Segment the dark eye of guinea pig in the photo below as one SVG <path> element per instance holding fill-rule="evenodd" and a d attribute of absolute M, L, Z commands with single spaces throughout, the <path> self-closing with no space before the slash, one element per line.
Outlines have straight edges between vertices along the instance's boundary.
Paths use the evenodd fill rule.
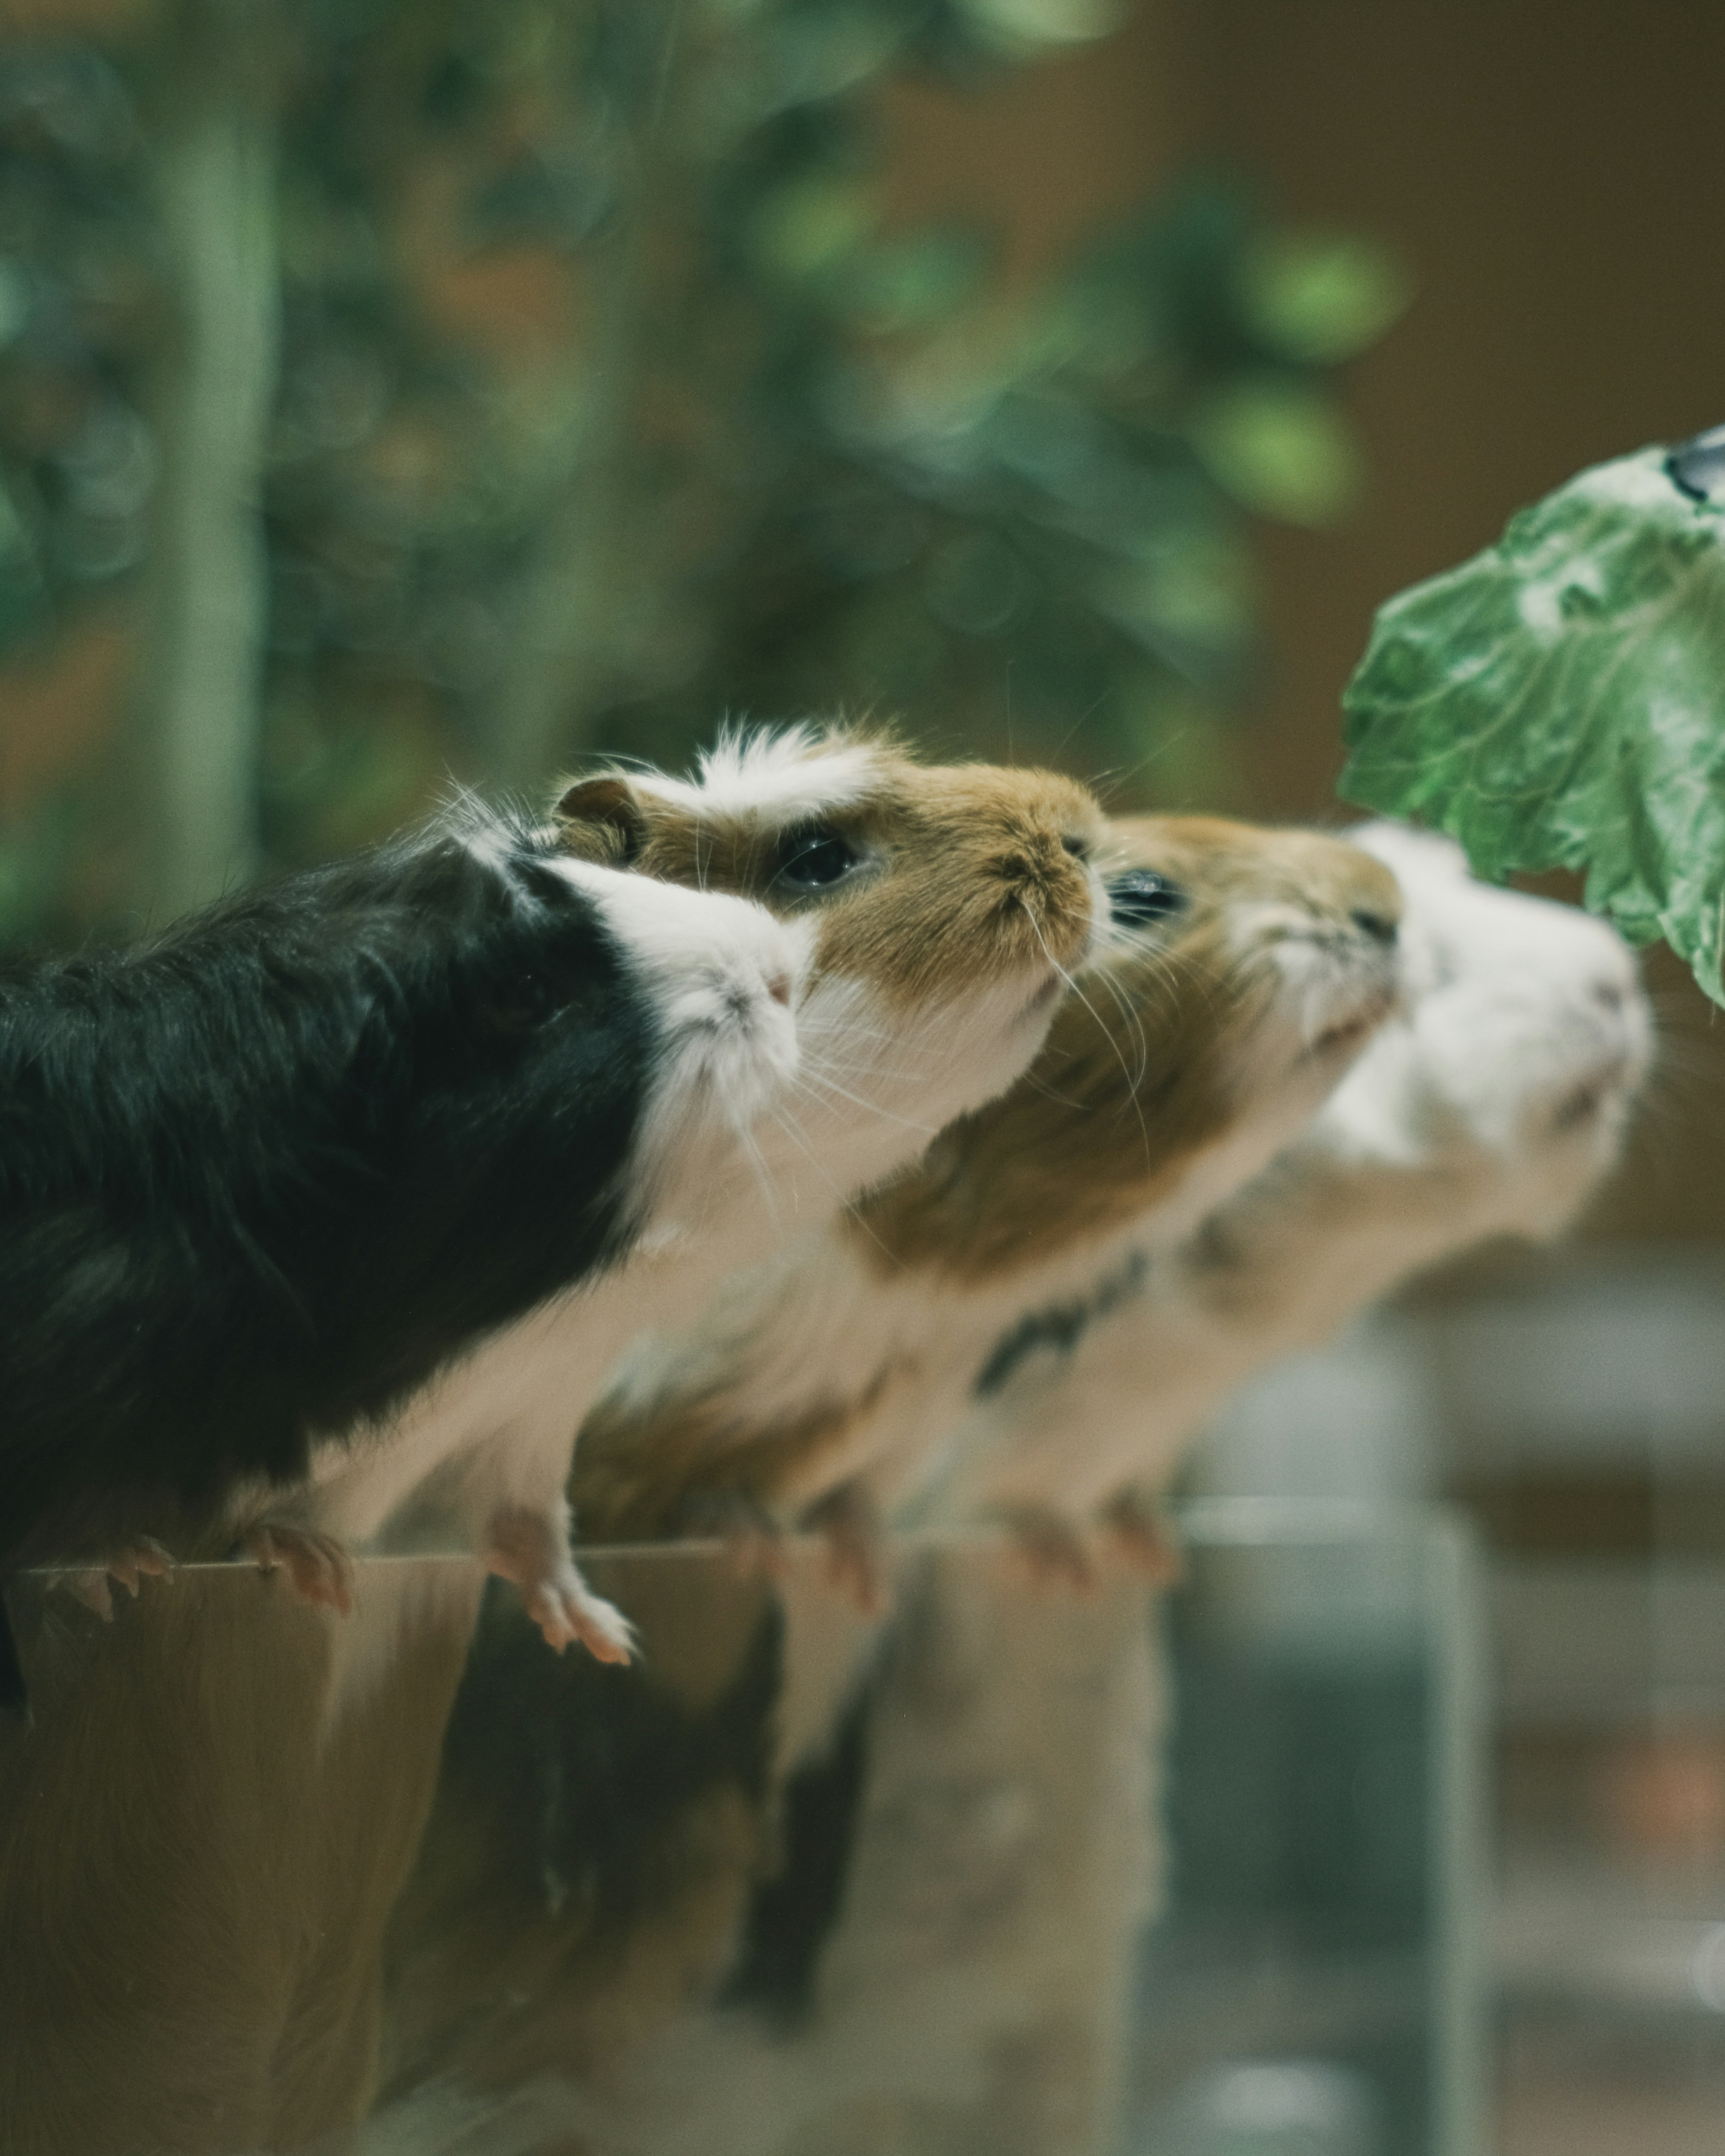
<path fill-rule="evenodd" d="M 785 835 L 780 841 L 778 862 L 772 880 L 773 886 L 795 891 L 810 891 L 828 888 L 839 881 L 858 865 L 862 856 L 852 842 L 828 826 L 817 826 Z"/>
<path fill-rule="evenodd" d="M 1162 921 L 1183 911 L 1188 902 L 1185 892 L 1155 871 L 1135 869 L 1108 880 L 1111 917 L 1117 924 L 1141 927 Z"/>

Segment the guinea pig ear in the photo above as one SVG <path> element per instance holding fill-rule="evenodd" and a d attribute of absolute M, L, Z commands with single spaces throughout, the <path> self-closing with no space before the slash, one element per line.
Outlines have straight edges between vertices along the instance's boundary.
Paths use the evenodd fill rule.
<path fill-rule="evenodd" d="M 648 834 L 647 820 L 634 788 L 625 778 L 607 776 L 578 782 L 564 793 L 554 811 L 564 846 L 582 858 L 603 865 L 628 867 L 636 862 L 645 845 Z"/>

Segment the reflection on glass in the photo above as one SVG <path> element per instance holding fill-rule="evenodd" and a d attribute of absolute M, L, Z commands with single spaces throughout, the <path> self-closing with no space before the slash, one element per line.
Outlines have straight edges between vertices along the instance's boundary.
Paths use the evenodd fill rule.
<path fill-rule="evenodd" d="M 1478 1738 L 1467 1548 L 1436 1513 L 1217 1500 L 1188 1509 L 1189 1581 L 1164 1606 L 1123 1574 L 1087 1599 L 1029 1591 L 1008 1550 L 984 1538 L 902 1546 L 891 1618 L 866 1620 L 828 1584 L 817 1550 L 794 1547 L 782 1581 L 739 1577 L 719 1552 L 688 1546 L 598 1554 L 591 1576 L 638 1624 L 644 1653 L 628 1671 L 550 1654 L 514 1600 L 457 1558 L 364 1562 L 354 1618 L 335 1620 L 244 1568 L 192 1568 L 101 1621 L 39 1575 L 14 1597 L 37 1721 L 0 1738 L 1 2112 L 19 2150 L 321 2151 L 404 2156 L 1461 2156 L 1475 2148 L 1477 1997 L 1471 1916 Z"/>

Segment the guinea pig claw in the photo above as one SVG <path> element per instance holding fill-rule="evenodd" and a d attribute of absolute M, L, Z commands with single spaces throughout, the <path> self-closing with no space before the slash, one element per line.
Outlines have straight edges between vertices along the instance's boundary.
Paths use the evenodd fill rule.
<path fill-rule="evenodd" d="M 634 1644 L 633 1630 L 619 1609 L 591 1592 L 576 1568 L 562 1534 L 549 1517 L 524 1508 L 500 1511 L 490 1521 L 482 1556 L 488 1570 L 517 1587 L 527 1613 L 555 1652 L 578 1642 L 602 1662 L 615 1666 L 629 1664 Z"/>
<path fill-rule="evenodd" d="M 1081 1527 L 1052 1512 L 1026 1509 L 1007 1514 L 1006 1522 L 1012 1538 L 1013 1554 L 1036 1590 L 1045 1593 L 1063 1590 L 1088 1598 L 1096 1594 L 1099 1584 L 1094 1553 L 1088 1537 Z"/>
<path fill-rule="evenodd" d="M 344 1616 L 351 1614 L 353 1608 L 353 1569 L 351 1558 L 340 1543 L 323 1534 L 275 1523 L 258 1523 L 242 1537 L 241 1547 L 264 1573 L 283 1568 L 300 1599 L 333 1609 Z"/>
<path fill-rule="evenodd" d="M 172 1556 L 162 1544 L 152 1537 L 141 1537 L 110 1555 L 106 1562 L 106 1573 L 120 1581 L 134 1599 L 137 1598 L 141 1576 L 170 1577 L 175 1568 Z"/>
<path fill-rule="evenodd" d="M 787 1563 L 780 1525 L 765 1507 L 742 1491 L 711 1491 L 692 1495 L 680 1509 L 680 1532 L 690 1539 L 715 1539 L 723 1543 L 732 1572 L 740 1579 L 762 1578 L 776 1582 L 783 1578 Z"/>
<path fill-rule="evenodd" d="M 593 1594 L 570 1565 L 564 1578 L 542 1581 L 521 1591 L 524 1605 L 552 1649 L 560 1654 L 570 1644 L 581 1644 L 601 1663 L 624 1666 L 630 1665 L 634 1642 L 633 1629 L 614 1606 Z"/>
<path fill-rule="evenodd" d="M 1115 1499 L 1106 1509 L 1102 1519 L 1111 1541 L 1122 1558 L 1155 1589 L 1169 1589 L 1183 1583 L 1186 1572 L 1185 1557 L 1176 1531 L 1159 1504 L 1140 1492 L 1129 1491 Z"/>
<path fill-rule="evenodd" d="M 60 1584 L 106 1622 L 113 1620 L 113 1599 L 110 1581 L 118 1581 L 134 1599 L 138 1596 L 140 1577 L 145 1573 L 160 1577 L 171 1575 L 175 1567 L 172 1554 L 153 1537 L 141 1537 L 110 1553 L 101 1566 L 82 1568 L 60 1574 Z"/>
<path fill-rule="evenodd" d="M 834 1585 L 849 1596 L 863 1616 L 872 1619 L 884 1615 L 890 1600 L 885 1550 L 878 1514 L 864 1490 L 846 1483 L 817 1502 L 804 1513 L 801 1525 L 824 1541 L 827 1573 Z"/>

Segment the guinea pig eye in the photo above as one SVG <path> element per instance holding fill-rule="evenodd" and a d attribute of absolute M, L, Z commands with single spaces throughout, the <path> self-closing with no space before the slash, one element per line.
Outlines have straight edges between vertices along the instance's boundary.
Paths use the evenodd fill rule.
<path fill-rule="evenodd" d="M 1155 872 L 1146 870 L 1132 870 L 1108 880 L 1111 917 L 1117 924 L 1140 928 L 1163 921 L 1183 911 L 1188 902 L 1186 894 L 1177 886 Z"/>
<path fill-rule="evenodd" d="M 774 886 L 797 891 L 810 891 L 828 888 L 842 880 L 862 858 L 855 844 L 838 833 L 824 825 L 791 834 L 782 840 L 778 865 L 772 880 Z"/>

